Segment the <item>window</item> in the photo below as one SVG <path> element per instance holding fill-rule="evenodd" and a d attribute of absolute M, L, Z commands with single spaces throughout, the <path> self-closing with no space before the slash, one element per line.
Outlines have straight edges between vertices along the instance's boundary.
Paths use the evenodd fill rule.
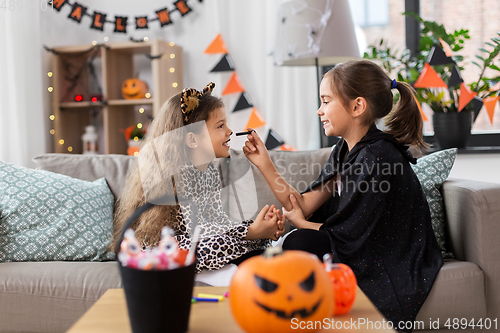
<path fill-rule="evenodd" d="M 460 73 L 466 84 L 474 82 L 478 79 L 480 72 L 479 68 L 470 62 L 477 61 L 476 55 L 482 55 L 479 48 L 492 49 L 484 43 L 489 42 L 491 38 L 498 37 L 497 33 L 500 32 L 500 24 L 498 20 L 489 20 L 490 17 L 498 18 L 500 15 L 500 6 L 483 6 L 481 2 L 473 5 L 473 13 L 467 5 L 472 3 L 466 0 L 455 0 L 453 10 L 433 0 L 420 0 L 420 14 L 423 19 L 433 21 L 444 25 L 448 33 L 452 33 L 454 30 L 469 29 L 470 39 L 465 41 L 463 49 L 458 53 L 466 58 L 461 64 L 465 69 Z M 500 133 L 500 107 L 497 105 L 493 118 L 493 122 L 491 122 L 485 108 L 482 108 L 472 128 L 472 134 L 483 134 Z M 500 58 L 497 57 L 493 64 L 500 66 Z M 486 77 L 490 73 L 487 70 Z"/>
<path fill-rule="evenodd" d="M 349 0 L 350 5 L 353 18 L 355 24 L 363 28 L 367 27 L 376 26 L 383 26 L 389 24 L 389 5 L 388 0 Z"/>

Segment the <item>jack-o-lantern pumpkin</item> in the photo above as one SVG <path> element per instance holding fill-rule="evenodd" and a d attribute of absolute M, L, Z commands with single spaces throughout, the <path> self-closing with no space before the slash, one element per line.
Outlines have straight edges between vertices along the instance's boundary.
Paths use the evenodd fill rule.
<path fill-rule="evenodd" d="M 148 87 L 147 83 L 137 78 L 131 78 L 126 80 L 125 80 L 122 85 L 122 96 L 126 99 L 140 99 L 145 98 L 145 94 L 147 93 L 149 88 Z"/>
<path fill-rule="evenodd" d="M 332 286 L 328 276 L 321 263 L 316 257 L 306 252 L 289 250 L 284 252 L 279 248 L 268 248 L 264 255 L 251 258 L 241 264 L 231 280 L 230 289 L 230 305 L 233 316 L 240 326 L 248 333 L 275 332 L 295 332 L 300 322 L 321 321 L 330 317 L 333 310 Z M 306 329 L 305 331 L 311 332 L 316 330 Z"/>
<path fill-rule="evenodd" d="M 333 263 L 333 256 L 330 254 L 326 254 L 323 258 L 325 268 L 330 278 L 333 288 L 335 304 L 333 315 L 342 315 L 348 313 L 351 309 L 354 303 L 356 297 L 357 281 L 354 273 L 349 266 L 341 263 Z"/>

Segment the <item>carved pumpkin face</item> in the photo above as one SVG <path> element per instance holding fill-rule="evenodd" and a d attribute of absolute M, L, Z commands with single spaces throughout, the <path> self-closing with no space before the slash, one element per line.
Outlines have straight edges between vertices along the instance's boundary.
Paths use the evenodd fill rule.
<path fill-rule="evenodd" d="M 296 317 L 298 321 L 315 321 L 330 317 L 333 310 L 332 286 L 322 265 L 316 257 L 303 251 L 286 251 L 271 257 L 266 249 L 265 255 L 251 258 L 240 264 L 232 279 L 230 287 L 230 304 L 233 316 L 241 327 L 248 333 L 267 332 L 292 332 L 292 319 Z"/>
<path fill-rule="evenodd" d="M 148 87 L 147 83 L 143 81 L 136 78 L 132 78 L 124 81 L 122 85 L 122 96 L 126 99 L 140 99 L 145 98 L 145 95 L 148 91 Z"/>
<path fill-rule="evenodd" d="M 324 265 L 333 286 L 333 289 L 335 304 L 333 315 L 342 315 L 348 313 L 351 309 L 354 303 L 356 297 L 357 281 L 354 273 L 350 267 L 342 263 L 332 264 L 325 263 Z"/>

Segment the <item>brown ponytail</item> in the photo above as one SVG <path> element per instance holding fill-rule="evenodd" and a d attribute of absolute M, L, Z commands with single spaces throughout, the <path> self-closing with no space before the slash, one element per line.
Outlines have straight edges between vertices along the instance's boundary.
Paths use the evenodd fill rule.
<path fill-rule="evenodd" d="M 396 88 L 399 92 L 400 96 L 398 101 L 393 111 L 389 113 L 385 120 L 385 125 L 389 128 L 385 131 L 394 136 L 401 144 L 413 144 L 422 149 L 428 148 L 428 146 L 423 140 L 423 136 L 422 132 L 423 128 L 423 122 L 421 114 L 415 98 L 415 91 L 412 86 L 405 82 L 397 82 Z"/>
<path fill-rule="evenodd" d="M 393 82 L 378 64 L 368 60 L 354 60 L 339 64 L 326 73 L 324 77 L 330 77 L 333 91 L 347 109 L 350 101 L 362 96 L 367 101 L 368 107 L 365 120 L 366 125 L 372 125 L 377 120 L 387 116 L 385 123 L 387 127 L 385 132 L 391 134 L 400 144 L 407 145 L 413 144 L 422 149 L 429 147 L 423 140 L 423 135 L 422 131 L 423 125 L 422 117 L 414 95 L 414 89 L 408 84 L 404 82 L 397 82 L 396 88 L 400 94 L 400 98 L 393 111 L 393 99 L 392 88 Z"/>

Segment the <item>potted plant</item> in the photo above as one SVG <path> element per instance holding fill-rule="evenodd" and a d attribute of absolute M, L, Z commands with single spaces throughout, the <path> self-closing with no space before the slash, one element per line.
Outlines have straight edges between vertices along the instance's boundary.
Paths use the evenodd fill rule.
<path fill-rule="evenodd" d="M 498 59 L 500 48 L 500 38 L 492 38 L 490 42 L 486 42 L 485 48 L 479 49 L 480 54 L 476 56 L 477 60 L 471 63 L 479 67 L 481 71 L 476 81 L 466 84 L 467 93 L 476 94 L 478 98 L 467 103 L 463 110 L 459 102 L 462 89 L 460 71 L 463 70 L 464 57 L 457 53 L 462 50 L 466 40 L 470 39 L 469 30 L 460 29 L 448 34 L 444 26 L 432 21 L 426 21 L 414 13 L 403 13 L 413 17 L 421 23 L 419 53 L 413 57 L 408 49 L 400 51 L 391 48 L 387 42 L 382 40 L 376 45 L 371 45 L 365 53 L 364 58 L 380 61 L 383 68 L 392 76 L 396 73 L 398 81 L 404 81 L 414 85 L 419 78 L 427 63 L 438 47 L 440 53 L 444 53 L 442 50 L 443 46 L 449 47 L 453 55 L 441 57 L 442 61 L 432 67 L 448 88 L 416 88 L 416 95 L 418 102 L 427 104 L 434 112 L 433 119 L 435 137 L 442 148 L 456 147 L 461 148 L 465 147 L 474 119 L 473 112 L 474 102 L 480 108 L 482 99 L 493 96 L 498 91 L 490 91 L 492 83 L 500 80 L 500 68 L 493 63 Z M 489 77 L 485 77 L 489 68 Z"/>

